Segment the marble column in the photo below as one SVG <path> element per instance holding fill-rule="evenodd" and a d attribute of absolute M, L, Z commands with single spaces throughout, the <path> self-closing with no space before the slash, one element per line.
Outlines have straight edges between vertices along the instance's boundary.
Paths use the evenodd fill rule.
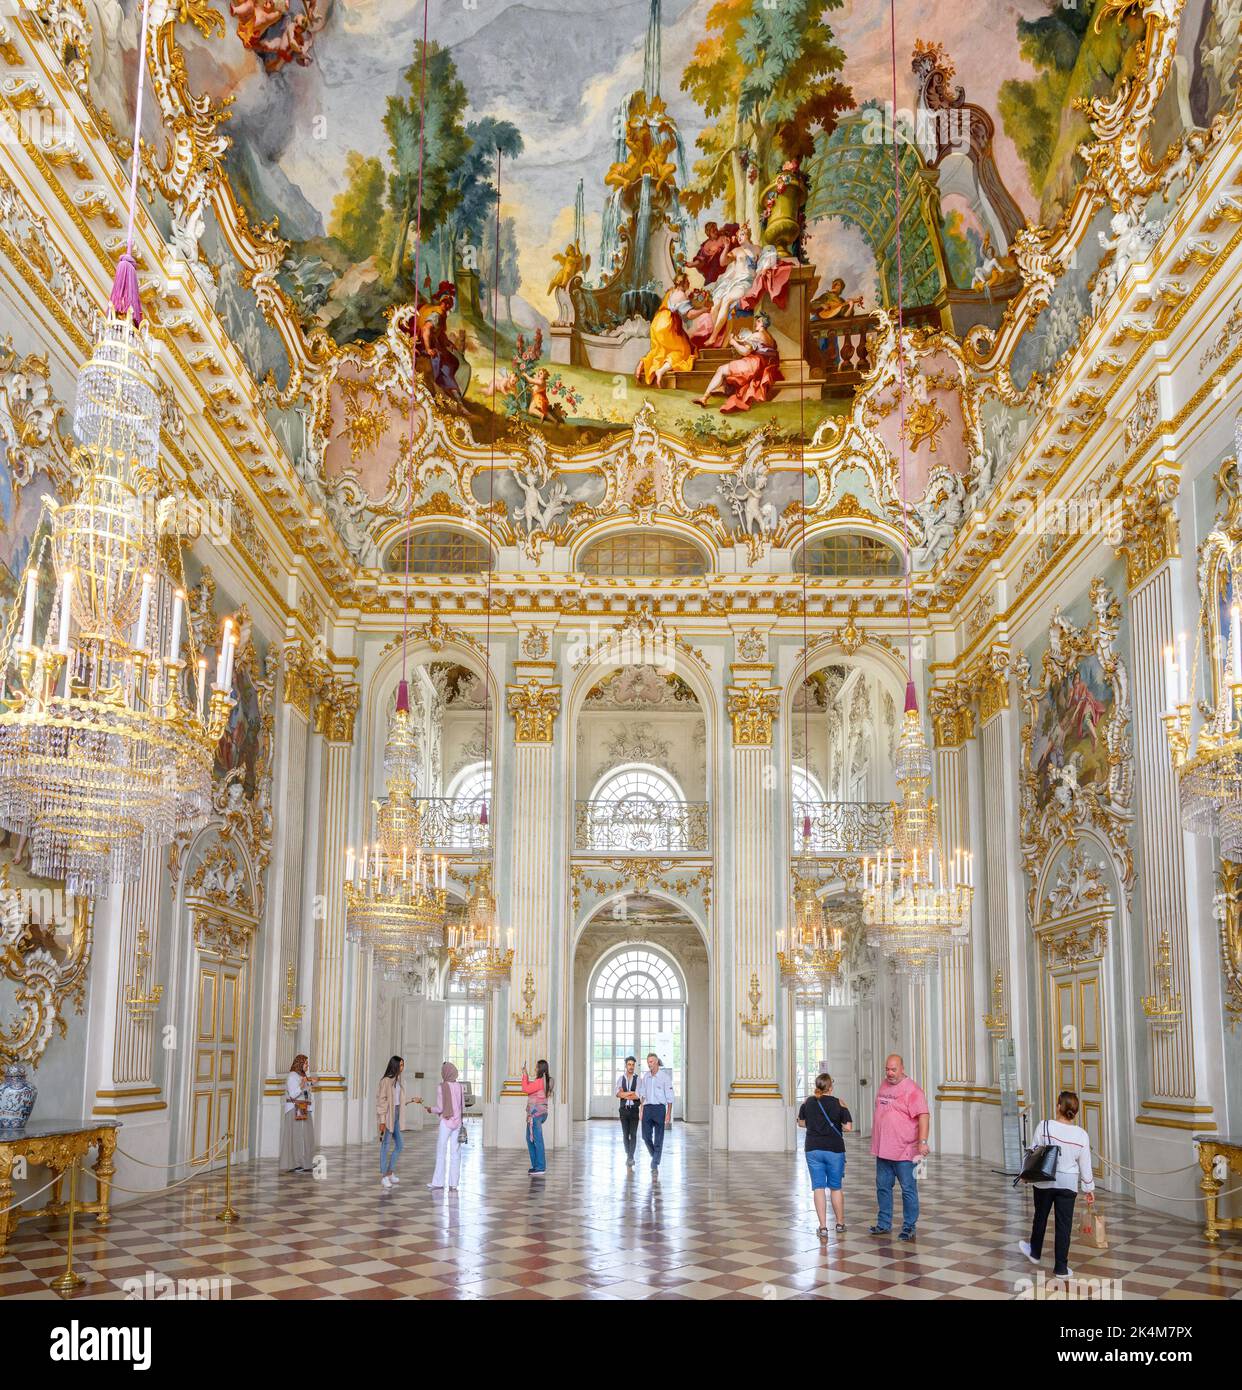
<path fill-rule="evenodd" d="M 1147 1068 L 1134 1128 L 1134 1167 L 1154 1171 L 1175 1167 L 1175 1158 L 1185 1158 L 1188 1135 L 1217 1128 L 1217 1109 L 1223 1102 L 1223 1081 L 1208 1039 L 1221 1036 L 1217 931 L 1209 889 L 1187 867 L 1194 857 L 1194 838 L 1183 833 L 1176 780 L 1160 715 L 1165 701 L 1164 653 L 1180 631 L 1195 632 L 1198 610 L 1177 592 L 1174 582 L 1178 557 L 1177 474 L 1157 466 L 1146 481 L 1123 494 L 1117 550 L 1126 560 L 1129 603 L 1137 848 L 1137 904 L 1141 913 L 1144 979 L 1136 982 L 1135 994 L 1156 994 L 1161 940 L 1168 938 L 1172 992 L 1183 1000 L 1183 1014 L 1172 1028 L 1155 1030 L 1140 1013 L 1136 1025 L 1146 1037 Z M 1196 1191 L 1192 1174 L 1141 1178 L 1144 1187 L 1184 1197 Z M 1124 998 L 1116 1002 L 1124 1014 L 1138 1006 Z M 1153 1201 L 1139 1191 L 1138 1202 Z"/>
<path fill-rule="evenodd" d="M 264 983 L 266 1030 L 264 1047 L 267 1063 L 261 1131 L 261 1153 L 270 1156 L 277 1153 L 287 1070 L 293 1056 L 308 1046 L 309 1022 L 300 983 L 307 808 L 314 799 L 308 795 L 307 770 L 311 701 L 325 672 L 317 666 L 305 642 L 287 644 L 283 653 L 282 697 L 276 720 L 276 764 L 274 772 L 273 803 L 285 812 L 276 819 L 277 841 L 274 846 L 266 929 L 273 939 L 267 955 L 268 967 Z M 285 1020 L 291 1004 L 303 1009 L 303 1017 L 290 1028 Z"/>
<path fill-rule="evenodd" d="M 775 786 L 772 738 L 781 692 L 770 685 L 773 667 L 765 663 L 734 663 L 726 706 L 733 725 L 731 835 L 732 883 L 733 1076 L 728 1097 L 728 1146 L 730 1150 L 783 1151 L 788 1141 L 778 1074 L 776 942 L 776 893 L 789 875 L 781 873 L 775 848 L 787 842 L 776 823 L 780 802 Z"/>
<path fill-rule="evenodd" d="M 346 1014 L 344 882 L 350 787 L 351 747 L 359 701 L 359 687 L 348 679 L 335 677 L 324 687 L 315 710 L 315 730 L 324 738 L 319 877 L 320 918 L 316 923 L 316 946 L 310 1036 L 310 1065 L 320 1084 L 317 1090 L 318 1139 L 327 1146 L 345 1142 L 347 1085 L 344 1069 L 344 1026 Z"/>
<path fill-rule="evenodd" d="M 939 978 L 940 1033 L 941 1047 L 934 1111 L 936 1148 L 949 1153 L 972 1153 L 977 1108 L 981 1098 L 978 1062 L 975 980 L 978 953 L 974 934 L 984 920 L 983 912 L 972 912 L 971 932 L 941 963 Z M 968 750 L 975 731 L 971 689 L 965 682 L 953 681 L 930 691 L 929 703 L 935 750 L 935 782 L 942 844 L 950 855 L 957 849 L 973 850 L 969 804 Z"/>
<path fill-rule="evenodd" d="M 563 873 L 557 870 L 562 846 L 557 834 L 562 821 L 556 807 L 554 734 L 561 705 L 561 686 L 555 683 L 556 663 L 548 661 L 518 661 L 513 669 L 517 680 L 507 687 L 507 710 L 513 717 L 512 797 L 506 801 L 513 824 L 500 827 L 496 843 L 512 845 L 508 924 L 515 954 L 499 1034 L 505 1041 L 504 1080 L 499 1099 L 496 1141 L 501 1147 L 520 1148 L 525 1145 L 525 1097 L 519 1083 L 524 1062 L 533 1074 L 538 1058 L 551 1058 L 553 1034 L 552 993 L 555 942 L 560 939 L 563 913 Z M 557 1088 L 543 1133 L 546 1148 L 567 1140 L 562 1130 L 568 1122 L 569 1078 L 554 1078 Z M 527 1009 L 522 997 L 528 974 L 533 992 L 529 1016 L 534 1023 L 518 1022 Z"/>

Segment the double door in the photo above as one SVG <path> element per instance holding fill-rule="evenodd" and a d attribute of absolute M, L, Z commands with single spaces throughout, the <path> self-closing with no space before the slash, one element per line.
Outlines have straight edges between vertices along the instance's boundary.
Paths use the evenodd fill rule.
<path fill-rule="evenodd" d="M 617 1113 L 616 1079 L 624 1070 L 625 1058 L 633 1055 L 637 1060 L 639 1074 L 646 1070 L 646 1055 L 654 1051 L 660 1058 L 662 1067 L 671 1073 L 675 1097 L 674 1115 L 683 1119 L 685 1111 L 684 1005 L 652 1004 L 596 1004 L 591 1005 L 591 1092 L 590 1115 L 594 1117 L 611 1117 Z"/>

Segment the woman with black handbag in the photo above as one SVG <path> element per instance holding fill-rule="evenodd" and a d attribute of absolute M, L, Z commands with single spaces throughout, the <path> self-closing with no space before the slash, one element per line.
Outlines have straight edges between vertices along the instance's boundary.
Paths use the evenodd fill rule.
<path fill-rule="evenodd" d="M 1075 1092 L 1063 1091 L 1057 1097 L 1057 1119 L 1045 1122 L 1037 1131 L 1038 1143 L 1027 1157 L 1020 1178 L 1031 1183 L 1034 1200 L 1034 1214 L 1030 1240 L 1018 1242 L 1019 1251 L 1033 1264 L 1039 1264 L 1049 1213 L 1054 1213 L 1054 1277 L 1070 1277 L 1073 1273 L 1068 1264 L 1074 1208 L 1080 1181 L 1088 1204 L 1094 1204 L 1094 1183 L 1090 1157 L 1090 1141 L 1086 1130 L 1073 1123 L 1080 1109 L 1079 1097 Z"/>
<path fill-rule="evenodd" d="M 806 1099 L 798 1111 L 798 1126 L 806 1131 L 804 1156 L 811 1179 L 814 1204 L 819 1224 L 818 1235 L 822 1241 L 828 1238 L 826 1196 L 831 1200 L 838 1234 L 846 1232 L 842 1186 L 846 1161 L 846 1154 L 843 1133 L 853 1130 L 852 1117 L 848 1109 L 832 1094 L 833 1082 L 831 1075 L 825 1072 L 816 1077 L 814 1094 Z"/>

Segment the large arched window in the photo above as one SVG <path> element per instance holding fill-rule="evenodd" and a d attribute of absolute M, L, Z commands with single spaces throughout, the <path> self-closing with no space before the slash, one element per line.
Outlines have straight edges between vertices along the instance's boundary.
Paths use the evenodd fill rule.
<path fill-rule="evenodd" d="M 473 574 L 486 572 L 490 567 L 490 550 L 485 542 L 468 534 L 446 528 L 426 528 L 398 540 L 388 550 L 385 567 L 388 571 L 400 573 L 406 571 L 408 546 L 408 566 L 410 574 Z"/>
<path fill-rule="evenodd" d="M 704 575 L 708 569 L 703 553 L 692 542 L 676 536 L 638 532 L 627 532 L 620 535 L 603 538 L 585 549 L 579 560 L 579 570 L 586 575 L 600 577 L 675 577 Z"/>
<path fill-rule="evenodd" d="M 810 577 L 900 577 L 903 573 L 903 558 L 883 541 L 868 535 L 852 533 L 838 533 L 812 540 L 794 556 L 793 571 L 800 574 L 804 567 Z"/>
<path fill-rule="evenodd" d="M 803 823 L 805 815 L 810 815 L 813 822 L 819 808 L 817 804 L 826 800 L 822 786 L 816 777 L 800 764 L 794 764 L 791 775 L 793 839 L 795 853 L 803 849 Z"/>
<path fill-rule="evenodd" d="M 487 827 L 481 824 L 481 812 L 485 803 L 491 816 L 492 778 L 490 762 L 477 761 L 464 766 L 450 781 L 446 795 L 449 819 L 449 835 L 447 846 L 456 848 L 487 847 Z"/>
<path fill-rule="evenodd" d="M 646 1055 L 654 1051 L 672 1076 L 676 1110 L 684 1116 L 685 1059 L 683 1052 L 685 1033 L 686 999 L 682 977 L 668 957 L 644 945 L 625 945 L 606 957 L 595 970 L 589 994 L 591 1115 L 615 1116 L 617 1079 L 629 1054 L 637 1058 L 639 1071 L 646 1069 Z"/>
<path fill-rule="evenodd" d="M 696 819 L 697 809 L 687 803 L 676 780 L 668 773 L 650 764 L 636 763 L 617 766 L 599 779 L 589 801 L 578 804 L 576 834 L 578 848 L 600 851 L 628 852 L 688 850 L 702 847 Z"/>

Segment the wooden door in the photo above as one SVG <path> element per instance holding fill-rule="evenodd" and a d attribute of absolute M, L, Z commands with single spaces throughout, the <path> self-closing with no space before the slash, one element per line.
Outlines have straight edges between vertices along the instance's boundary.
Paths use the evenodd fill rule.
<path fill-rule="evenodd" d="M 211 1153 L 226 1134 L 234 1134 L 234 1152 L 241 1146 L 238 1125 L 244 1103 L 241 1091 L 244 1069 L 245 1021 L 245 965 L 201 957 L 197 971 L 191 1099 L 190 1149 L 188 1157 L 198 1158 Z M 221 1166 L 224 1160 L 223 1151 L 205 1163 L 206 1168 Z"/>
<path fill-rule="evenodd" d="M 1077 1121 L 1089 1134 L 1093 1158 L 1109 1155 L 1106 1094 L 1107 1080 L 1103 961 L 1096 959 L 1070 964 L 1056 964 L 1048 968 L 1051 1012 L 1049 1039 L 1050 1085 L 1046 1103 L 1050 1117 L 1053 1113 L 1057 1094 L 1065 1089 L 1076 1092 L 1081 1103 Z M 1099 1181 L 1104 1176 L 1098 1163 L 1093 1165 Z"/>

